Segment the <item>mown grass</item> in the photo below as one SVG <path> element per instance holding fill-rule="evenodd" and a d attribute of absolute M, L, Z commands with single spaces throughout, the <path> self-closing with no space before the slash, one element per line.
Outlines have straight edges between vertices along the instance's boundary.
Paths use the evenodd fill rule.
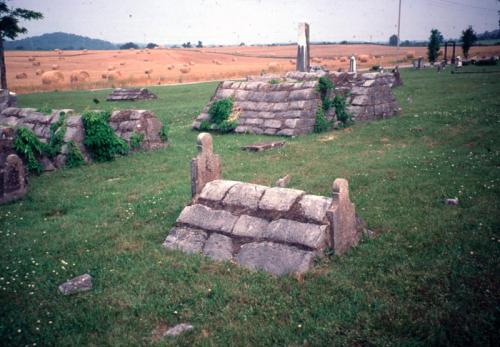
<path fill-rule="evenodd" d="M 194 331 L 177 338 L 166 338 L 154 343 L 161 345 L 336 345 L 363 346 L 494 345 L 498 343 L 500 214 L 500 107 L 498 74 L 456 74 L 402 70 L 404 86 L 394 90 L 404 110 L 402 116 L 368 124 L 356 124 L 348 129 L 290 139 L 284 148 L 261 153 L 241 152 L 241 145 L 272 138 L 247 135 L 214 135 L 214 150 L 222 156 L 224 178 L 268 184 L 287 174 L 292 174 L 291 186 L 316 194 L 329 195 L 334 178 L 347 177 L 358 212 L 377 233 L 344 256 L 321 260 L 312 271 L 302 276 L 276 278 L 263 273 L 252 273 L 228 263 L 216 263 L 204 258 L 165 250 L 160 246 L 182 208 L 190 201 L 189 161 L 195 154 L 196 132 L 190 131 L 190 123 L 212 95 L 215 83 L 151 88 L 160 97 L 154 101 L 131 103 L 105 103 L 108 91 L 49 93 L 18 96 L 20 106 L 82 109 L 149 108 L 171 125 L 171 147 L 154 152 L 139 153 L 110 162 L 54 172 L 31 178 L 29 195 L 22 201 L 0 207 L 0 342 L 5 345 L 146 345 L 152 343 L 152 332 L 157 326 L 189 322 L 195 326 Z M 57 284 L 87 271 L 95 278 L 93 291 L 65 298 L 57 293 Z M 460 206 L 447 206 L 442 202 L 445 197 L 459 197 Z M 97 107 L 91 99 L 101 100 Z"/>

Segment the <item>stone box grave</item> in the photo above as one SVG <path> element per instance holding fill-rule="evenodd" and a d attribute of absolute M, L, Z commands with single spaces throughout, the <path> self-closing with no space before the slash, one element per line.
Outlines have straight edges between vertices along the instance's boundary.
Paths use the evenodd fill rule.
<path fill-rule="evenodd" d="M 361 233 L 359 229 L 354 206 L 350 201 L 347 181 L 343 179 L 336 179 L 333 184 L 332 197 L 326 197 L 311 195 L 301 190 L 266 186 L 221 179 L 221 174 L 210 176 L 195 171 L 206 171 L 206 166 L 192 165 L 192 180 L 202 189 L 193 191 L 193 199 L 191 204 L 184 208 L 163 244 L 165 248 L 180 250 L 187 253 L 200 253 L 219 261 L 232 261 L 244 267 L 255 270 L 262 270 L 277 275 L 307 271 L 313 266 L 315 258 L 323 256 L 328 248 L 333 249 L 338 256 L 359 242 Z M 200 162 L 200 156 L 204 163 L 214 161 L 218 162 L 220 158 L 213 158 L 211 136 L 205 132 L 198 136 L 199 156 L 192 161 Z"/>

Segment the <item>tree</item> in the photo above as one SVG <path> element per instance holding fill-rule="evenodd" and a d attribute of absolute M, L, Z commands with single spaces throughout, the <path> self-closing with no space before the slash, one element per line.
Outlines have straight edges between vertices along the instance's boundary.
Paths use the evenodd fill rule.
<path fill-rule="evenodd" d="M 463 53 L 465 58 L 468 58 L 468 53 L 471 46 L 477 41 L 477 37 L 475 32 L 474 31 L 470 25 L 465 31 L 462 31 L 462 38 L 461 36 Z"/>
<path fill-rule="evenodd" d="M 148 43 L 146 47 L 146 48 L 151 49 L 155 49 L 153 48 L 159 47 L 159 45 L 155 43 Z"/>
<path fill-rule="evenodd" d="M 188 43 L 183 43 L 182 46 L 184 48 L 192 48 L 191 42 L 186 42 Z"/>
<path fill-rule="evenodd" d="M 395 35 L 391 35 L 389 39 L 389 45 L 392 46 L 397 46 L 398 40 L 398 36 L 394 34 Z"/>
<path fill-rule="evenodd" d="M 34 11 L 18 8 L 9 9 L 5 1 L 0 1 L 0 61 L 1 89 L 7 89 L 6 70 L 4 48 L 4 42 L 5 38 L 14 39 L 20 34 L 23 34 L 27 32 L 26 28 L 19 25 L 19 19 L 30 20 L 35 20 L 42 19 L 43 17 L 42 13 Z"/>
<path fill-rule="evenodd" d="M 198 48 L 203 48 L 203 46 L 202 41 L 198 41 L 198 44 L 195 46 Z"/>
<path fill-rule="evenodd" d="M 130 49 L 138 49 L 139 47 L 138 45 L 132 42 L 129 42 L 124 44 L 119 47 L 121 50 Z"/>
<path fill-rule="evenodd" d="M 437 59 L 440 53 L 440 45 L 443 39 L 443 38 L 440 32 L 436 29 L 432 29 L 431 32 L 428 45 L 428 51 L 427 53 L 429 62 L 434 63 Z"/>

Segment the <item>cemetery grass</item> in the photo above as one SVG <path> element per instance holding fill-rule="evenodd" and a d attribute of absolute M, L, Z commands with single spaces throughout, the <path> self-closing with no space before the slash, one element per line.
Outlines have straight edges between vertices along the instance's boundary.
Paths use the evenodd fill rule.
<path fill-rule="evenodd" d="M 274 277 L 241 269 L 229 263 L 217 263 L 204 258 L 163 249 L 161 244 L 183 207 L 190 202 L 189 162 L 196 152 L 196 134 L 189 126 L 213 93 L 216 83 L 152 88 L 159 100 L 131 103 L 108 103 L 103 100 L 110 91 L 45 93 L 18 96 L 20 106 L 82 109 L 143 108 L 153 110 L 161 119 L 170 123 L 170 146 L 159 151 L 136 153 L 110 162 L 57 171 L 30 178 L 29 192 L 25 200 L 0 207 L 0 345 L 151 345 L 272 345 L 427 346 L 431 345 L 480 346 L 494 345 L 498 342 L 500 215 L 500 107 L 498 74 L 473 74 L 453 75 L 448 72 L 402 70 L 405 85 L 394 90 L 404 112 L 398 117 L 367 124 L 355 124 L 346 129 L 288 139 L 285 147 L 261 153 L 242 152 L 240 146 L 273 138 L 253 135 L 214 135 L 214 150 L 221 155 L 224 178 L 270 185 L 285 174 L 292 174 L 291 187 L 328 197 L 334 178 L 346 177 L 358 212 L 377 236 L 365 239 L 344 256 L 321 259 L 313 270 L 301 276 Z M 87 272 L 93 276 L 93 291 L 66 297 L 59 294 L 56 287 L 65 280 Z M 182 322 L 194 324 L 194 330 L 176 338 L 157 339 L 154 329 L 163 330 Z M 444 205 L 443 198 L 458 197 L 459 206 Z"/>

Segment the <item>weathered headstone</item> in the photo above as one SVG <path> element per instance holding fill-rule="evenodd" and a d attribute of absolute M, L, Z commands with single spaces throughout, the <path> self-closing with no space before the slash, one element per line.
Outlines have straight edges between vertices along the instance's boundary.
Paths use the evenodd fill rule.
<path fill-rule="evenodd" d="M 296 69 L 303 72 L 309 72 L 310 66 L 310 59 L 309 36 L 309 24 L 305 23 L 299 23 L 298 30 L 298 41 Z"/>
<path fill-rule="evenodd" d="M 358 243 L 361 236 L 357 229 L 357 222 L 354 204 L 350 201 L 348 183 L 346 179 L 336 179 L 333 184 L 332 195 L 332 204 L 326 213 L 330 223 L 332 248 L 334 249 L 336 255 L 340 255 L 344 253 L 350 248 Z"/>
<path fill-rule="evenodd" d="M 17 200 L 26 195 L 28 187 L 27 184 L 26 173 L 24 164 L 17 154 L 10 154 L 6 157 L 4 163 L 0 162 L 0 204 Z"/>
<path fill-rule="evenodd" d="M 221 172 L 220 157 L 213 153 L 213 149 L 212 136 L 207 133 L 199 133 L 197 140 L 198 156 L 192 159 L 191 164 L 191 180 L 192 196 L 194 197 L 199 194 L 200 194 L 204 186 L 209 182 L 221 178 Z"/>
<path fill-rule="evenodd" d="M 356 59 L 354 55 L 351 55 L 349 59 L 349 68 L 348 72 L 351 73 L 357 73 L 357 66 Z"/>

